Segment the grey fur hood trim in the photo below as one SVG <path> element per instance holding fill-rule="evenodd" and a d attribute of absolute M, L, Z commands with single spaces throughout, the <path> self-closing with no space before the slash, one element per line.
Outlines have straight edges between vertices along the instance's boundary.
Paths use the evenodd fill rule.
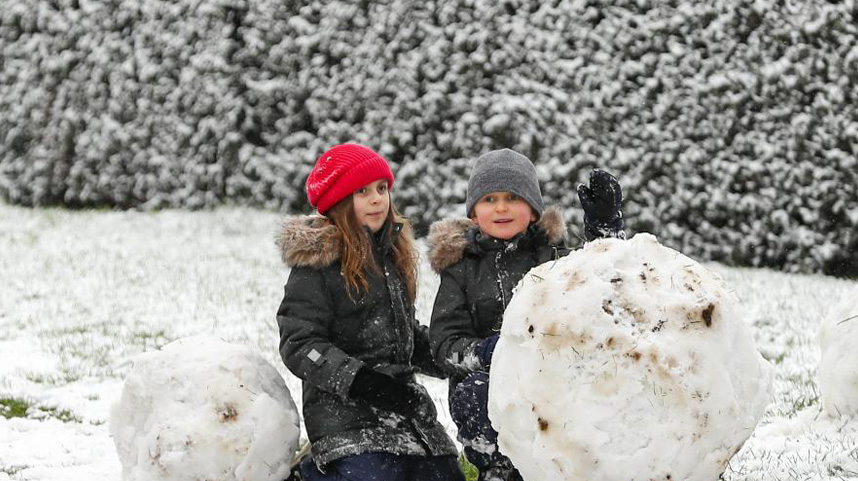
<path fill-rule="evenodd" d="M 456 218 L 437 221 L 430 226 L 427 242 L 430 265 L 437 274 L 459 261 L 462 257 L 468 244 L 467 231 L 478 226 L 471 220 L 466 218 Z M 546 208 L 535 227 L 545 233 L 549 245 L 563 245 L 566 240 L 566 225 L 561 212 L 559 208 L 553 206 Z"/>
<path fill-rule="evenodd" d="M 339 260 L 341 235 L 336 227 L 325 217 L 318 215 L 303 215 L 301 216 L 289 216 L 284 219 L 281 229 L 276 238 L 276 243 L 279 249 L 283 262 L 290 267 L 313 267 L 317 268 L 326 267 Z"/>

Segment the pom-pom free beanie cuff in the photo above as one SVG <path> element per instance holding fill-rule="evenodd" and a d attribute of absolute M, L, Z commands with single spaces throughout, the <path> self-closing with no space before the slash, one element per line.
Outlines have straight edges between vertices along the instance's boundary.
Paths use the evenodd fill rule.
<path fill-rule="evenodd" d="M 479 157 L 474 163 L 469 180 L 466 201 L 466 216 L 472 216 L 474 206 L 484 195 L 494 192 L 511 192 L 523 198 L 540 218 L 544 210 L 544 204 L 537 178 L 536 170 L 532 162 L 525 156 L 509 149 L 502 149 L 489 152 Z"/>
<path fill-rule="evenodd" d="M 370 148 L 357 144 L 341 144 L 333 147 L 320 156 L 307 179 L 306 190 L 310 204 L 317 209 L 320 214 L 324 214 L 332 207 L 358 189 L 368 184 L 381 179 L 387 180 L 389 188 L 393 187 L 394 177 L 386 160 Z"/>

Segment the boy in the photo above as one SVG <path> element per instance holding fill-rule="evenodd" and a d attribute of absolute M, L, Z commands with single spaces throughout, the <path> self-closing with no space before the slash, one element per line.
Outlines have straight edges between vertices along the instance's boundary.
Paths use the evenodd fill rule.
<path fill-rule="evenodd" d="M 469 180 L 466 205 L 468 219 L 443 220 L 432 225 L 429 236 L 430 264 L 441 277 L 430 326 L 430 339 L 435 360 L 450 375 L 449 394 L 450 410 L 468 459 L 479 469 L 481 481 L 504 481 L 521 479 L 509 460 L 497 450 L 497 436 L 487 417 L 488 373 L 506 307 L 516 284 L 534 266 L 568 254 L 565 223 L 559 209 L 544 206 L 534 166 L 527 157 L 508 149 L 489 152 L 476 160 Z M 621 210 L 622 193 L 617 180 L 607 172 L 596 170 L 590 174 L 590 187 L 580 185 L 578 193 L 585 211 L 585 232 L 588 240 L 599 237 L 624 237 Z"/>

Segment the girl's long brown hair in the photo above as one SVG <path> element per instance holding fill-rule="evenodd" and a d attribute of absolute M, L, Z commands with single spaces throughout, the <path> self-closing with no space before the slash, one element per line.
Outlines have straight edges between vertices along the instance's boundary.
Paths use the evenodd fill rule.
<path fill-rule="evenodd" d="M 354 214 L 353 199 L 351 195 L 338 203 L 325 214 L 337 228 L 341 237 L 341 272 L 345 279 L 348 287 L 356 292 L 365 291 L 368 287 L 366 274 L 369 270 L 381 274 L 380 267 L 376 264 L 367 230 L 359 223 Z M 387 220 L 389 224 L 402 223 L 402 229 L 391 249 L 394 265 L 404 282 L 409 302 L 413 303 L 416 299 L 417 281 L 417 255 L 410 222 L 396 211 L 391 199 Z"/>

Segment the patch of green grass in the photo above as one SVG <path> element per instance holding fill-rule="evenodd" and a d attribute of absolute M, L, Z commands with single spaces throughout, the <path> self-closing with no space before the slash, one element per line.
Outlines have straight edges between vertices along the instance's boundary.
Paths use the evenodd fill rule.
<path fill-rule="evenodd" d="M 465 454 L 459 454 L 459 463 L 465 476 L 465 481 L 476 481 L 479 474 L 477 468 L 468 461 L 464 455 Z"/>
<path fill-rule="evenodd" d="M 93 330 L 93 326 L 81 325 L 76 326 L 63 327 L 52 329 L 49 334 L 53 337 L 66 337 L 72 335 L 88 334 Z"/>
<path fill-rule="evenodd" d="M 51 385 L 63 385 L 72 383 L 80 380 L 80 376 L 64 370 L 64 371 L 58 374 L 50 374 L 28 373 L 24 377 L 31 382 L 38 384 Z"/>
<path fill-rule="evenodd" d="M 38 419 L 52 417 L 66 423 L 74 422 L 81 423 L 81 419 L 70 411 L 49 406 L 37 406 L 23 399 L 7 398 L 0 398 L 0 416 L 8 419 L 15 418 L 31 418 Z"/>
<path fill-rule="evenodd" d="M 774 365 L 779 365 L 783 362 L 786 357 L 786 350 L 778 353 L 771 352 L 762 348 L 760 351 L 762 357 Z"/>
<path fill-rule="evenodd" d="M 786 357 L 786 352 L 781 352 L 781 353 L 774 355 L 769 354 L 769 357 L 763 356 L 765 358 L 770 362 L 775 365 L 777 365 L 782 364 L 782 363 Z"/>
<path fill-rule="evenodd" d="M 46 414 L 47 416 L 55 418 L 65 423 L 69 423 L 72 422 L 76 423 L 80 423 L 83 421 L 78 417 L 76 416 L 70 411 L 53 407 L 39 407 L 38 409 L 42 412 Z"/>
<path fill-rule="evenodd" d="M 144 351 L 149 350 L 152 348 L 159 349 L 171 341 L 168 338 L 165 330 L 161 329 L 156 331 L 139 331 L 132 333 L 130 337 L 132 342 L 143 346 Z"/>
<path fill-rule="evenodd" d="M 806 394 L 808 395 L 803 395 L 792 401 L 793 412 L 789 414 L 794 415 L 805 409 L 818 404 L 819 400 L 818 394 Z"/>
<path fill-rule="evenodd" d="M 18 399 L 6 398 L 0 398 L 0 415 L 7 419 L 19 417 L 23 418 L 27 416 L 27 412 L 30 406 L 26 401 Z"/>
<path fill-rule="evenodd" d="M 153 332 L 147 331 L 139 331 L 135 332 L 131 335 L 132 339 L 138 339 L 142 340 L 151 339 L 162 338 L 166 337 L 166 332 L 162 329 Z"/>
<path fill-rule="evenodd" d="M 11 477 L 15 475 L 21 471 L 29 467 L 25 465 L 11 465 L 9 466 L 0 466 L 0 473 L 4 473 Z"/>

